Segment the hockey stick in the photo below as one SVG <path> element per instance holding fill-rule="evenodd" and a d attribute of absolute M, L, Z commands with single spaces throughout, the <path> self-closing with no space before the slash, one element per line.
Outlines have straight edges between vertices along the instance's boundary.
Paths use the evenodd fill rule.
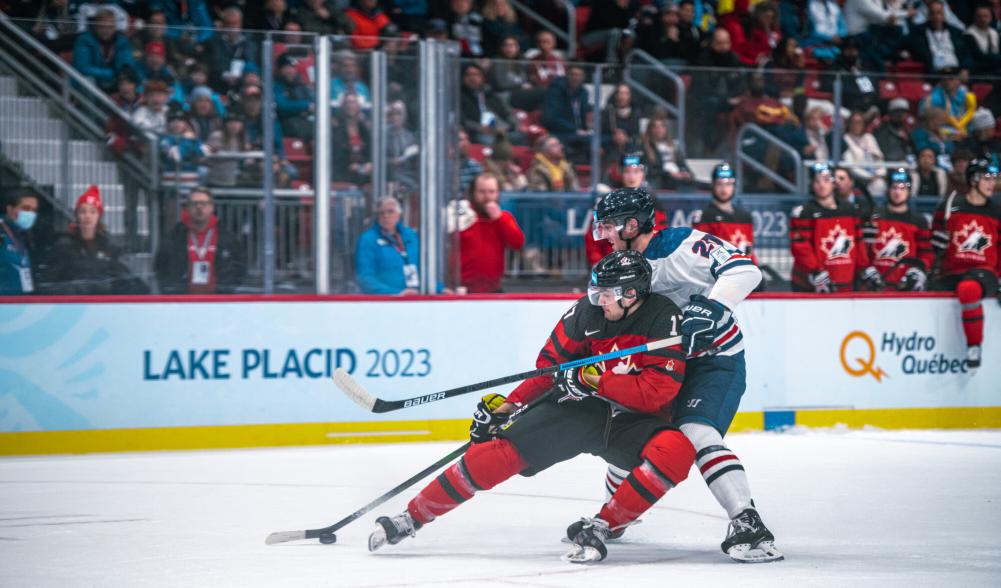
<path fill-rule="evenodd" d="M 537 369 L 421 396 L 398 400 L 386 400 L 374 397 L 363 388 L 342 368 L 336 368 L 332 377 L 337 386 L 350 398 L 362 408 L 375 413 L 383 413 L 443 400 L 457 396 L 535 377 L 554 373 L 558 371 L 618 358 L 680 344 L 681 336 L 652 341 L 646 344 Z"/>
<path fill-rule="evenodd" d="M 402 492 L 441 467 L 464 454 L 470 446 L 470 441 L 462 445 L 413 476 L 348 516 L 333 524 L 324 528 L 292 531 L 273 532 L 267 536 L 265 543 L 269 545 L 305 539 L 319 539 L 321 543 L 330 544 L 337 542 L 335 532 L 359 518 Z"/>

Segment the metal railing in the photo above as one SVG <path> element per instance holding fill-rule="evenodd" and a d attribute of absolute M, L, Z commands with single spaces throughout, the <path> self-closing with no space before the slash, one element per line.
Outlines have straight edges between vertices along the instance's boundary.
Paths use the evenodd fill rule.
<path fill-rule="evenodd" d="M 805 187 L 803 162 L 799 152 L 763 128 L 753 123 L 747 123 L 737 133 L 735 149 L 737 172 L 737 194 L 744 194 L 744 184 L 745 180 L 744 165 L 748 166 L 757 172 L 765 176 L 789 192 L 797 194 L 803 193 Z M 794 181 L 792 182 L 745 152 L 744 148 L 749 137 L 753 139 L 759 139 L 771 146 L 780 150 L 792 159 L 794 167 Z"/>
<path fill-rule="evenodd" d="M 577 59 L 576 20 L 576 8 L 570 0 L 556 0 L 566 10 L 568 23 L 567 30 L 563 30 L 519 0 L 510 0 L 510 4 L 520 13 L 529 18 L 554 34 L 567 45 L 567 61 L 573 61 Z"/>
<path fill-rule="evenodd" d="M 676 137 L 679 145 L 684 153 L 686 118 L 686 88 L 682 78 L 648 53 L 639 49 L 632 49 L 625 59 L 624 80 L 630 87 L 674 116 L 677 122 Z M 672 104 L 661 96 L 649 89 L 645 83 L 637 79 L 634 64 L 638 60 L 646 66 L 665 77 L 674 85 L 676 104 Z"/>
<path fill-rule="evenodd" d="M 33 93 L 43 98 L 74 135 L 91 143 L 91 154 L 101 160 L 111 157 L 121 175 L 122 193 L 113 195 L 115 199 L 122 198 L 122 204 L 110 203 L 105 209 L 122 211 L 123 226 L 111 226 L 113 234 L 125 234 L 127 253 L 147 253 L 155 248 L 159 234 L 155 193 L 158 181 L 157 136 L 134 127 L 129 116 L 87 78 L 24 31 L 10 18 L 0 12 L 0 63 Z M 89 146 L 74 144 L 73 136 L 58 136 L 59 151 L 44 158 L 46 164 L 57 158 L 62 162 L 55 181 L 33 178 L 38 184 L 54 186 L 50 196 L 61 214 L 68 217 L 72 214 L 72 200 L 87 184 L 109 182 L 109 176 L 100 169 L 82 169 L 77 152 Z M 111 120 L 128 130 L 126 140 L 133 148 L 112 155 L 106 146 Z M 6 134 L 0 140 L 10 140 L 10 135 Z"/>

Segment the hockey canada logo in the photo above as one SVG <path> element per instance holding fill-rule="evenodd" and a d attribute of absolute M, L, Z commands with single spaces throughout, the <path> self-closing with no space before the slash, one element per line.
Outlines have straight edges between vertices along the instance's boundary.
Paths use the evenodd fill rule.
<path fill-rule="evenodd" d="M 992 241 L 991 237 L 986 233 L 981 225 L 976 221 L 972 221 L 954 234 L 953 243 L 957 248 L 957 253 L 972 253 L 982 256 L 987 248 L 991 245 Z"/>
<path fill-rule="evenodd" d="M 751 243 L 751 241 L 743 231 L 738 229 L 731 234 L 729 241 L 738 249 L 742 252 L 746 253 Z"/>
<path fill-rule="evenodd" d="M 602 361 L 597 364 L 601 373 L 608 371 L 618 374 L 626 374 L 639 373 L 640 369 L 632 362 L 631 356 L 625 356 L 617 360 L 615 364 L 610 366 L 606 364 L 606 361 Z M 612 353 L 619 350 L 618 344 L 613 344 L 612 348 L 602 353 Z"/>
<path fill-rule="evenodd" d="M 845 258 L 849 258 L 854 247 L 854 239 L 839 223 L 829 231 L 828 235 L 821 240 L 821 249 L 827 256 L 829 260 Z"/>
<path fill-rule="evenodd" d="M 876 240 L 877 259 L 886 259 L 896 261 L 905 257 L 909 252 L 909 243 L 897 229 L 891 227 L 887 230 L 880 233 Z"/>

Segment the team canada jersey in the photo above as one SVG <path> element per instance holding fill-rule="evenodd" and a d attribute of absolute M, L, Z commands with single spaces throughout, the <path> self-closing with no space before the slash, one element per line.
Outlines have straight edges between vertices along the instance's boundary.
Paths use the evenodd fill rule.
<path fill-rule="evenodd" d="M 793 208 L 790 220 L 790 246 L 794 261 L 792 272 L 792 283 L 801 289 L 814 290 L 809 280 L 812 273 L 824 270 L 828 271 L 834 291 L 854 290 L 854 277 L 858 271 L 870 265 L 868 253 L 862 242 L 862 226 L 858 212 L 848 204 L 838 202 L 836 209 L 829 209 L 821 206 L 812 199 L 806 204 Z"/>
<path fill-rule="evenodd" d="M 870 251 L 873 266 L 879 271 L 889 289 L 894 289 L 909 267 L 915 266 L 928 273 L 934 261 L 933 251 L 931 247 L 931 231 L 927 220 L 921 213 L 911 210 L 901 213 L 891 212 L 884 207 L 880 207 L 873 214 L 870 220 L 874 239 Z"/>
<path fill-rule="evenodd" d="M 761 279 L 760 271 L 750 257 L 737 250 L 735 246 L 711 234 L 685 227 L 678 227 L 660 231 L 651 239 L 643 254 L 653 267 L 652 290 L 669 298 L 680 307 L 688 303 L 692 295 L 699 294 L 720 302 L 731 310 L 757 287 Z M 716 332 L 713 345 L 707 350 L 697 355 L 734 355 L 744 350 L 743 337 L 734 315 L 731 311 Z"/>
<path fill-rule="evenodd" d="M 735 206 L 733 213 L 725 212 L 717 206 L 715 202 L 710 202 L 703 210 L 695 213 L 691 225 L 697 230 L 714 235 L 731 244 L 740 251 L 750 256 L 753 262 L 757 265 L 757 260 L 753 253 L 753 224 L 751 214 L 747 211 Z"/>
<path fill-rule="evenodd" d="M 607 353 L 678 335 L 681 314 L 677 306 L 665 297 L 652 293 L 639 308 L 619 321 L 607 321 L 600 307 L 591 304 L 586 296 L 582 297 L 564 315 L 553 330 L 537 358 L 536 367 L 543 368 L 590 356 Z M 596 395 L 623 410 L 655 414 L 667 418 L 670 414 L 670 405 L 679 392 L 684 377 L 686 359 L 680 344 L 599 363 L 597 367 L 601 375 Z M 522 382 L 508 397 L 508 402 L 527 403 L 553 387 L 553 376 L 538 376 Z"/>
<path fill-rule="evenodd" d="M 975 206 L 969 203 L 966 198 L 953 192 L 936 210 L 933 221 L 933 245 L 941 255 L 940 273 L 944 276 L 960 274 L 973 269 L 982 269 L 990 271 L 997 277 L 1001 273 L 1001 256 L 998 252 L 998 241 L 1001 236 L 1001 205 L 990 199 L 982 206 Z"/>

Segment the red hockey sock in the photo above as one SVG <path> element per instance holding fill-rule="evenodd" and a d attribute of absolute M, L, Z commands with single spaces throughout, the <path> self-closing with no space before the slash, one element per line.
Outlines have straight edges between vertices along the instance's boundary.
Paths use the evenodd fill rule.
<path fill-rule="evenodd" d="M 450 511 L 473 496 L 477 491 L 490 489 L 522 471 L 527 465 L 510 442 L 503 439 L 496 439 L 489 442 L 472 445 L 460 461 L 452 465 L 421 491 L 408 505 L 408 510 L 415 521 L 425 524 Z"/>
<path fill-rule="evenodd" d="M 654 504 L 671 488 L 685 480 L 696 456 L 694 447 L 680 431 L 672 430 L 664 430 L 659 432 L 648 441 L 641 454 L 643 458 L 642 464 L 634 469 L 599 512 L 598 517 L 607 522 L 612 529 L 620 528 L 634 521 Z"/>
<path fill-rule="evenodd" d="M 983 324 L 984 316 L 981 301 L 984 293 L 980 284 L 974 280 L 961 280 L 957 286 L 956 290 L 961 306 L 962 325 L 968 346 L 979 345 L 983 342 Z"/>

